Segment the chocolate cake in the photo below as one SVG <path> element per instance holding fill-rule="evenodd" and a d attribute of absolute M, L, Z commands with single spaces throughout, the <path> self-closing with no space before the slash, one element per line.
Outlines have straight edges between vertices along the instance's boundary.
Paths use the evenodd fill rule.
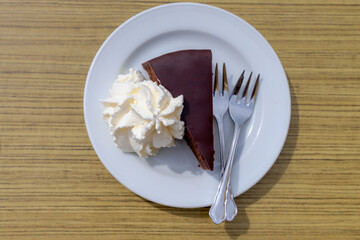
<path fill-rule="evenodd" d="M 142 64 L 144 68 L 148 73 L 151 80 L 160 83 L 172 93 L 173 97 L 184 95 L 184 107 L 182 115 L 182 119 L 185 123 L 186 130 L 185 133 L 185 139 L 199 162 L 203 169 L 213 170 L 214 154 L 213 131 L 213 117 L 212 94 L 212 55 L 211 50 L 184 50 L 166 54 L 148 61 Z"/>

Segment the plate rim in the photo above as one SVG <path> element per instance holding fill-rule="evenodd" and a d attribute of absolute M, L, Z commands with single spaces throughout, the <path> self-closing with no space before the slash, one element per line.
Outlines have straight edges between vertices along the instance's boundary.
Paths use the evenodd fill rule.
<path fill-rule="evenodd" d="M 287 112 L 285 122 L 288 123 L 284 127 L 285 131 L 283 136 L 281 136 L 281 141 L 280 148 L 275 151 L 276 158 L 270 160 L 267 165 L 264 165 L 263 170 L 264 168 L 263 174 L 259 174 L 259 177 L 252 182 L 247 184 L 243 189 L 245 190 L 233 196 L 236 197 L 244 193 L 259 182 L 268 172 L 278 158 L 283 148 L 288 135 L 291 119 L 291 95 L 287 76 L 284 68 L 278 56 L 273 48 L 263 35 L 250 24 L 240 17 L 224 9 L 207 4 L 188 2 L 178 2 L 176 3 L 163 4 L 145 10 L 136 14 L 128 19 L 115 29 L 106 39 L 99 48 L 94 57 L 89 68 L 84 88 L 83 103 L 83 108 L 85 125 L 89 139 L 93 148 L 99 159 L 110 174 L 120 183 L 128 189 L 139 196 L 152 202 L 166 206 L 181 208 L 196 208 L 207 207 L 211 205 L 207 203 L 187 205 L 175 204 L 153 198 L 153 197 L 144 195 L 140 192 L 136 190 L 128 184 L 121 181 L 110 171 L 109 166 L 102 161 L 94 144 L 94 138 L 89 128 L 89 121 L 87 116 L 88 108 L 86 101 L 86 93 L 89 86 L 91 72 L 92 72 L 99 56 L 103 49 L 113 37 L 118 32 L 127 24 L 135 20 L 140 17 L 158 9 L 170 7 L 178 5 L 181 6 L 192 6 L 204 8 L 210 8 L 214 10 L 219 11 L 225 14 L 230 15 L 240 21 L 252 30 L 260 38 L 267 43 L 281 67 L 281 74 L 286 82 L 287 90 Z"/>

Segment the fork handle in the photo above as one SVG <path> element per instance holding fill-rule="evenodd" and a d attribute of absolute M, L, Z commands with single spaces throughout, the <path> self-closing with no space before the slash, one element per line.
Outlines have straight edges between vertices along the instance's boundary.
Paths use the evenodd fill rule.
<path fill-rule="evenodd" d="M 227 201 L 226 208 L 226 220 L 228 221 L 232 221 L 235 217 L 237 214 L 238 210 L 231 191 L 231 187 L 230 180 L 231 182 L 231 177 L 230 177 L 232 169 L 233 161 L 235 155 L 236 149 L 237 144 L 240 133 L 240 125 L 236 124 L 235 125 L 235 130 L 232 143 L 229 154 L 228 160 L 230 167 L 226 166 L 226 167 L 224 174 L 228 174 L 229 177 L 228 182 L 228 188 L 226 192 L 226 197 Z"/>
<path fill-rule="evenodd" d="M 214 223 L 219 224 L 226 219 L 229 221 L 233 220 L 237 213 L 237 207 L 235 202 L 231 193 L 230 184 L 231 178 L 230 176 L 232 168 L 234 156 L 239 135 L 240 131 L 240 126 L 237 124 L 235 124 L 235 130 L 231 147 L 229 157 L 226 162 L 224 174 L 222 175 L 218 189 L 213 203 L 209 211 L 209 214 Z"/>

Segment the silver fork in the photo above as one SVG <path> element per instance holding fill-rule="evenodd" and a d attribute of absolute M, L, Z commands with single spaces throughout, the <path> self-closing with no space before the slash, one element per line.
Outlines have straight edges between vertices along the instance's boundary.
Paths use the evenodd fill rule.
<path fill-rule="evenodd" d="M 236 216 L 237 212 L 237 207 L 235 213 L 232 202 L 234 202 L 232 194 L 230 190 L 231 174 L 232 166 L 236 148 L 241 126 L 250 118 L 253 112 L 255 106 L 255 102 L 259 84 L 260 74 L 258 75 L 252 92 L 250 96 L 248 96 L 250 81 L 251 81 L 252 73 L 250 75 L 245 87 L 243 91 L 241 91 L 242 82 L 244 78 L 244 72 L 243 72 L 234 88 L 229 104 L 229 109 L 230 115 L 234 122 L 235 126 L 234 134 L 232 143 L 228 159 L 226 163 L 225 169 L 220 182 L 217 194 L 216 195 L 213 204 L 210 209 L 209 213 L 214 223 L 219 224 L 225 220 L 230 221 Z M 228 206 L 229 200 L 231 204 Z"/>
<path fill-rule="evenodd" d="M 217 122 L 220 141 L 220 177 L 223 172 L 226 159 L 226 154 L 224 133 L 223 124 L 223 118 L 225 114 L 228 110 L 229 100 L 229 93 L 227 77 L 226 70 L 226 66 L 224 62 L 223 66 L 222 87 L 221 91 L 219 90 L 218 71 L 218 64 L 216 64 L 215 69 L 214 79 L 213 96 L 213 114 Z"/>
<path fill-rule="evenodd" d="M 224 172 L 224 166 L 226 162 L 226 154 L 225 141 L 223 125 L 223 118 L 228 110 L 229 100 L 229 91 L 227 78 L 226 67 L 225 62 L 223 65 L 222 88 L 221 92 L 219 89 L 218 72 L 218 64 L 216 64 L 215 71 L 214 81 L 213 102 L 213 114 L 217 122 L 219 134 L 220 142 L 220 178 Z M 228 208 L 233 214 L 237 215 L 237 207 L 235 202 L 233 198 L 230 198 L 227 200 L 228 204 Z M 209 214 L 212 219 L 213 214 L 210 208 Z M 229 191 L 231 191 L 231 187 L 229 187 Z M 231 196 L 233 195 L 229 195 L 229 197 Z"/>
<path fill-rule="evenodd" d="M 223 125 L 223 118 L 225 114 L 228 110 L 229 102 L 229 91 L 227 78 L 226 67 L 225 62 L 223 65 L 223 71 L 222 84 L 223 86 L 221 92 L 219 91 L 218 70 L 218 64 L 216 64 L 215 69 L 213 99 L 213 114 L 215 117 L 217 122 L 219 134 L 220 142 L 220 176 L 221 178 L 224 172 L 224 168 L 226 161 L 226 153 L 224 132 Z M 226 201 L 229 212 L 228 217 L 235 217 L 237 213 L 237 207 L 231 193 L 231 188 L 229 185 L 229 190 L 230 194 L 228 195 Z M 215 224 L 218 213 L 214 212 L 218 209 L 210 208 L 209 214 L 212 219 Z"/>

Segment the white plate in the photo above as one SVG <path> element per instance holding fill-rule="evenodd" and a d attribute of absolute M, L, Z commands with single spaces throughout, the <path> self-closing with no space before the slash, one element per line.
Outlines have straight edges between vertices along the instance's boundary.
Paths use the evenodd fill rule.
<path fill-rule="evenodd" d="M 113 142 L 106 124 L 102 117 L 103 106 L 98 100 L 108 97 L 108 91 L 119 73 L 127 73 L 130 67 L 143 70 L 140 64 L 159 55 L 182 49 L 211 49 L 213 54 L 213 64 L 226 62 L 229 82 L 232 87 L 242 71 L 261 73 L 262 78 L 255 111 L 251 119 L 242 130 L 234 163 L 232 177 L 232 189 L 235 196 L 240 195 L 259 181 L 275 162 L 283 146 L 287 135 L 290 119 L 290 95 L 286 75 L 276 54 L 267 41 L 253 27 L 237 16 L 224 10 L 207 5 L 191 3 L 175 3 L 152 8 L 133 17 L 116 29 L 103 44 L 94 58 L 87 77 L 84 95 L 84 109 L 85 121 L 89 137 L 98 156 L 110 173 L 121 183 L 135 193 L 149 200 L 163 205 L 187 208 L 203 207 L 211 205 L 218 186 L 219 179 L 218 160 L 215 162 L 215 171 L 204 171 L 199 167 L 196 159 L 184 141 L 178 141 L 176 147 L 161 150 L 157 156 L 149 159 L 142 159 L 131 153 L 127 154 L 118 149 Z M 227 116 L 225 126 L 227 143 L 229 147 L 232 138 L 233 126 L 229 116 Z M 217 130 L 214 130 L 216 158 L 220 157 Z"/>

